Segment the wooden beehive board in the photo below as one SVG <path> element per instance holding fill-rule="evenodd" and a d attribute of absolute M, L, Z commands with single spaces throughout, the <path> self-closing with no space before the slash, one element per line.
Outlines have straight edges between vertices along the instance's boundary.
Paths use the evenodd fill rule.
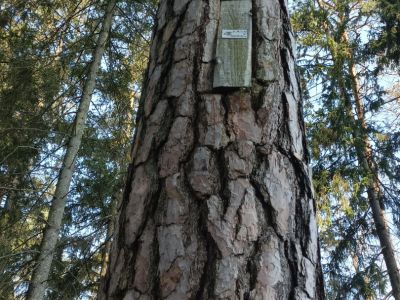
<path fill-rule="evenodd" d="M 214 73 L 213 87 L 249 87 L 251 84 L 251 46 L 252 42 L 251 9 L 251 1 L 247 0 L 241 0 L 239 1 L 221 1 L 221 13 L 218 31 L 217 47 L 216 52 L 216 61 Z"/>

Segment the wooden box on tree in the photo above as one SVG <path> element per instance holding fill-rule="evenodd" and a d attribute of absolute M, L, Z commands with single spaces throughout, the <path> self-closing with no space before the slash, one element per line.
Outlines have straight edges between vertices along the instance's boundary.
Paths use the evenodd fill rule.
<path fill-rule="evenodd" d="M 251 54 L 252 34 L 251 11 L 252 4 L 250 0 L 241 1 L 221 1 L 221 12 L 218 31 L 218 36 L 216 53 L 213 86 L 216 87 L 251 87 Z"/>

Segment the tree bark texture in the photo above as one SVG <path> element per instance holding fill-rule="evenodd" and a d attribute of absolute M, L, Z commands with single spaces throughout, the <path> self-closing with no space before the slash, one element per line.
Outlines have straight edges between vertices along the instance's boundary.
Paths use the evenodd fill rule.
<path fill-rule="evenodd" d="M 102 26 L 93 55 L 93 59 L 90 65 L 88 76 L 83 89 L 82 96 L 74 122 L 74 131 L 69 141 L 63 160 L 63 164 L 59 175 L 46 226 L 42 240 L 40 252 L 30 284 L 27 296 L 27 300 L 40 300 L 44 298 L 46 286 L 56 246 L 58 239 L 58 235 L 61 225 L 65 207 L 67 195 L 69 191 L 76 159 L 81 143 L 93 91 L 94 91 L 96 77 L 99 69 L 109 31 L 111 27 L 113 12 L 117 0 L 109 0 L 107 6 Z"/>
<path fill-rule="evenodd" d="M 101 288 L 99 299 L 324 299 L 323 286 L 319 260 L 317 229 L 305 140 L 299 88 L 294 68 L 294 47 L 285 0 L 254 0 L 252 4 L 253 39 L 252 52 L 252 87 L 242 89 L 224 88 L 212 89 L 215 47 L 221 3 L 217 0 L 161 0 L 159 9 L 132 152 L 133 161 L 131 165 L 124 197 L 120 207 L 107 278 Z"/>

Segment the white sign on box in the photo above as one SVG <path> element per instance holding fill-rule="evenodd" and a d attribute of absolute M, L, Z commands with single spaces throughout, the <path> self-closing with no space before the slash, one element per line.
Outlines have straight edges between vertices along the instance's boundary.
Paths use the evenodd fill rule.
<path fill-rule="evenodd" d="M 248 35 L 247 32 L 247 30 L 231 30 L 223 29 L 222 32 L 222 38 L 242 39 L 246 39 Z"/>

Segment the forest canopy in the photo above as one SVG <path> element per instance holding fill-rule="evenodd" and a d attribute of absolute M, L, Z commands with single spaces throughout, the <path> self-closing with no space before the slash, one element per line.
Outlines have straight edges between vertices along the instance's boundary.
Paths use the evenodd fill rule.
<path fill-rule="evenodd" d="M 154 26 L 157 22 L 158 0 L 107 0 L 102 1 L 82 0 L 27 1 L 5 0 L 0 4 L 0 300 L 24 299 L 45 288 L 45 299 L 95 299 L 107 268 L 118 208 L 122 198 L 131 160 L 131 148 L 142 98 L 143 80 L 148 64 Z M 399 262 L 400 234 L 400 2 L 396 0 L 300 0 L 291 2 L 291 24 L 297 44 L 297 71 L 304 105 L 303 109 L 317 211 L 322 268 L 327 299 L 395 299 L 400 287 Z M 35 284 L 40 263 L 50 254 L 51 258 L 47 273 L 39 282 L 46 281 L 46 288 Z M 57 210 L 59 217 L 52 217 Z"/>

